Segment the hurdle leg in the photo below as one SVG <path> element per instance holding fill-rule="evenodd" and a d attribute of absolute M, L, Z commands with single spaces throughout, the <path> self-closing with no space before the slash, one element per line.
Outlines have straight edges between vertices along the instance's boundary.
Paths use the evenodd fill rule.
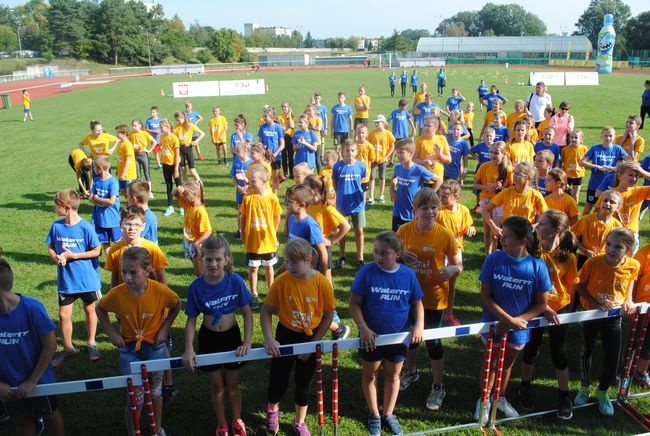
<path fill-rule="evenodd" d="M 636 334 L 639 316 L 639 311 L 637 311 L 632 318 L 630 325 L 629 333 L 625 350 L 623 362 L 621 368 L 619 389 L 617 401 L 619 402 L 623 402 L 627 396 L 630 383 L 630 370 L 632 366 L 633 356 L 635 349 Z"/>
<path fill-rule="evenodd" d="M 490 395 L 489 381 L 490 377 L 491 362 L 494 336 L 494 329 L 491 328 L 488 335 L 488 340 L 485 349 L 484 374 L 481 401 L 479 412 L 479 426 L 483 432 L 484 424 L 482 418 L 486 407 L 489 407 L 488 402 Z"/>
<path fill-rule="evenodd" d="M 128 377 L 127 382 L 127 386 L 129 403 L 129 407 L 133 421 L 134 435 L 139 436 L 141 435 L 140 422 L 140 415 L 137 406 L 135 391 L 132 379 Z"/>
<path fill-rule="evenodd" d="M 636 352 L 632 364 L 630 375 L 634 376 L 637 366 L 638 360 L 641 354 L 645 337 L 647 333 L 647 330 L 650 319 L 650 311 L 645 313 L 645 316 L 641 325 L 640 332 L 638 336 L 636 347 Z M 640 307 L 639 310 L 639 317 L 640 315 Z"/>
<path fill-rule="evenodd" d="M 338 412 L 339 396 L 338 398 L 339 390 L 339 355 L 338 344 L 335 343 L 333 346 L 332 355 L 332 409 L 333 435 L 338 436 Z"/>
<path fill-rule="evenodd" d="M 324 432 L 324 413 L 323 390 L 323 384 L 322 361 L 322 351 L 320 343 L 316 348 L 316 376 L 317 394 L 318 416 L 318 421 L 320 428 L 319 434 L 323 436 Z"/>
<path fill-rule="evenodd" d="M 144 390 L 145 404 L 147 408 L 147 414 L 148 414 L 150 430 L 152 435 L 158 435 L 158 430 L 157 425 L 155 419 L 155 414 L 152 395 L 148 375 L 146 364 L 142 364 L 141 367 L 142 378 Z"/>
<path fill-rule="evenodd" d="M 494 392 L 490 417 L 490 427 L 495 434 L 501 434 L 495 426 L 497 406 L 500 396 L 503 372 L 507 342 L 507 331 L 501 335 L 500 346 L 497 363 L 497 367 L 494 384 Z"/>

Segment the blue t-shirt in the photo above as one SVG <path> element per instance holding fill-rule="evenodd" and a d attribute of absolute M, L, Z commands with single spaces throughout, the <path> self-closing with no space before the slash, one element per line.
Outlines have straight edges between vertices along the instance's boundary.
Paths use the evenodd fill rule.
<path fill-rule="evenodd" d="M 509 133 L 507 126 L 503 125 L 499 127 L 495 127 L 494 125 L 490 125 L 495 131 L 495 142 L 501 141 L 506 142 L 508 142 L 510 138 Z"/>
<path fill-rule="evenodd" d="M 364 200 L 364 195 L 361 184 L 361 180 L 366 177 L 366 166 L 362 161 L 356 160 L 353 164 L 349 165 L 342 161 L 336 162 L 333 167 L 332 178 L 335 186 L 336 194 L 336 208 L 341 214 L 346 215 L 359 212 L 365 209 Z"/>
<path fill-rule="evenodd" d="M 411 85 L 417 87 L 419 79 L 419 76 L 416 74 L 412 74 L 410 78 Z"/>
<path fill-rule="evenodd" d="M 321 120 L 322 121 L 322 125 L 321 132 L 323 132 L 327 129 L 326 122 L 326 118 L 329 110 L 328 110 L 327 106 L 323 105 L 324 104 L 320 104 L 316 106 L 316 112 L 318 116 Z"/>
<path fill-rule="evenodd" d="M 470 149 L 470 153 L 476 154 L 478 157 L 478 162 L 476 170 L 484 163 L 490 161 L 490 148 L 487 143 L 481 142 Z"/>
<path fill-rule="evenodd" d="M 360 268 L 352 283 L 351 293 L 363 298 L 362 308 L 363 318 L 370 329 L 377 334 L 388 334 L 408 331 L 410 326 L 409 316 L 412 303 L 422 299 L 424 295 L 415 273 L 404 264 L 397 264 L 397 271 L 385 271 L 373 262 Z"/>
<path fill-rule="evenodd" d="M 34 298 L 18 294 L 20 298 L 18 305 L 9 313 L 0 312 L 0 353 L 3 357 L 0 361 L 0 381 L 13 387 L 17 386 L 29 378 L 39 359 L 42 349 L 41 337 L 55 330 L 56 326 L 48 315 L 43 304 Z M 55 375 L 52 367 L 50 363 L 39 380 L 37 384 L 55 383 Z"/>
<path fill-rule="evenodd" d="M 230 176 L 236 179 L 238 186 L 246 186 L 245 176 L 248 168 L 252 163 L 252 161 L 249 157 L 246 161 L 242 161 L 234 154 L 232 160 L 232 165 L 230 171 Z M 243 195 L 236 189 L 236 203 L 238 204 L 242 203 L 243 199 Z"/>
<path fill-rule="evenodd" d="M 141 237 L 145 238 L 151 242 L 158 243 L 158 225 L 157 218 L 154 212 L 148 207 L 145 212 L 145 216 L 146 220 L 144 229 L 142 233 L 141 232 Z"/>
<path fill-rule="evenodd" d="M 400 83 L 405 84 L 407 83 L 408 79 L 408 75 L 406 73 L 402 73 L 400 76 Z"/>
<path fill-rule="evenodd" d="M 145 129 L 148 129 L 160 131 L 160 122 L 163 120 L 160 118 L 156 118 L 150 117 L 146 120 L 144 125 Z M 153 133 L 149 132 L 153 138 L 157 141 L 159 141 L 160 133 Z"/>
<path fill-rule="evenodd" d="M 399 110 L 397 109 L 392 111 L 388 118 L 388 122 L 392 120 L 392 132 L 394 136 L 397 140 L 402 139 L 408 137 L 409 120 L 412 118 L 410 113 L 406 110 Z"/>
<path fill-rule="evenodd" d="M 641 168 L 642 168 L 646 171 L 650 172 L 650 156 L 646 156 L 640 163 Z M 644 179 L 644 181 L 643 186 L 647 186 L 650 185 L 650 180 L 648 179 Z"/>
<path fill-rule="evenodd" d="M 316 245 L 325 242 L 322 234 L 322 230 L 314 218 L 308 215 L 303 219 L 297 222 L 295 215 L 291 214 L 290 215 L 287 221 L 288 235 L 288 239 L 299 238 L 305 239 L 307 241 L 312 245 Z"/>
<path fill-rule="evenodd" d="M 280 139 L 284 137 L 284 131 L 282 127 L 278 124 L 269 125 L 265 123 L 260 126 L 258 132 L 258 136 L 261 142 L 273 153 L 277 151 L 280 145 Z M 279 152 L 276 157 L 275 160 L 279 162 L 282 158 L 282 152 Z"/>
<path fill-rule="evenodd" d="M 480 281 L 491 286 L 492 290 L 492 299 L 509 315 L 515 317 L 524 313 L 536 302 L 536 293 L 552 291 L 553 287 L 550 280 L 547 267 L 544 261 L 529 255 L 519 262 L 500 249 L 486 257 L 479 277 Z M 530 330 L 518 330 L 508 333 L 508 342 L 515 344 L 524 344 L 528 342 L 530 337 Z M 494 314 L 484 307 L 482 313 L 481 321 L 485 322 L 499 320 Z"/>
<path fill-rule="evenodd" d="M 350 118 L 353 114 L 351 106 L 338 104 L 333 106 L 331 112 L 333 116 L 334 120 L 333 121 L 334 133 L 346 133 L 350 131 Z"/>
<path fill-rule="evenodd" d="M 239 142 L 241 142 L 241 141 L 238 134 L 237 133 L 233 133 L 230 138 L 230 145 L 232 148 L 236 147 Z M 252 144 L 254 140 L 253 139 L 253 135 L 246 131 L 242 133 L 242 136 L 244 140 L 244 141 L 248 141 L 249 144 Z"/>
<path fill-rule="evenodd" d="M 443 86 L 445 85 L 446 77 L 446 73 L 444 72 L 438 72 L 437 75 L 437 80 L 438 86 Z"/>
<path fill-rule="evenodd" d="M 304 144 L 300 144 L 298 149 L 295 153 L 294 160 L 294 165 L 304 162 L 306 162 L 312 170 L 316 165 L 316 155 L 315 151 L 309 150 Z M 301 130 L 296 130 L 291 144 L 297 144 L 301 138 L 313 145 L 318 143 L 318 138 L 315 132 L 310 130 L 305 131 Z"/>
<path fill-rule="evenodd" d="M 433 108 L 439 107 L 435 102 L 430 103 L 422 102 L 415 106 L 419 110 L 419 114 L 416 117 L 418 128 L 423 128 L 424 119 L 430 116 Z"/>
<path fill-rule="evenodd" d="M 615 172 L 610 172 L 603 178 L 597 189 L 603 192 L 613 188 L 615 180 L 616 174 Z"/>
<path fill-rule="evenodd" d="M 395 86 L 397 78 L 395 74 L 391 74 L 389 77 L 389 83 L 391 86 Z"/>
<path fill-rule="evenodd" d="M 200 114 L 196 112 L 192 111 L 193 112 L 185 112 L 185 114 L 188 119 L 192 124 L 196 125 L 196 123 L 200 116 Z M 194 131 L 192 134 L 192 139 L 198 138 L 199 134 L 195 132 Z"/>
<path fill-rule="evenodd" d="M 560 149 L 557 144 L 553 143 L 548 147 L 543 141 L 538 141 L 534 146 L 535 154 L 543 150 L 548 150 L 552 152 L 554 156 L 554 161 L 553 166 L 557 167 L 561 159 Z"/>
<path fill-rule="evenodd" d="M 189 318 L 197 318 L 200 313 L 212 315 L 214 318 L 212 325 L 217 325 L 222 315 L 232 313 L 238 309 L 249 304 L 253 297 L 247 288 L 243 279 L 237 274 L 233 274 L 226 272 L 222 280 L 216 284 L 210 284 L 205 281 L 204 274 L 195 279 L 189 287 L 185 312 Z"/>
<path fill-rule="evenodd" d="M 58 292 L 64 294 L 72 294 L 77 293 L 99 291 L 101 287 L 98 256 L 94 258 L 84 259 L 68 260 L 65 266 L 57 265 L 57 278 Z M 53 223 L 46 238 L 46 243 L 53 246 L 54 250 L 57 254 L 63 253 L 65 248 L 72 252 L 88 252 L 101 244 L 93 226 L 83 219 L 74 225 L 66 225 L 65 220 L 61 219 Z"/>
<path fill-rule="evenodd" d="M 593 164 L 603 166 L 615 167 L 620 157 L 628 156 L 623 148 L 618 145 L 614 144 L 610 147 L 605 149 L 602 144 L 598 144 L 591 147 L 584 156 L 584 159 L 589 161 Z M 596 190 L 607 173 L 598 169 L 592 169 L 587 189 L 595 191 Z"/>
<path fill-rule="evenodd" d="M 650 106 L 650 88 L 646 88 L 642 94 L 642 106 Z"/>
<path fill-rule="evenodd" d="M 480 99 L 489 93 L 489 89 L 487 85 L 479 85 L 478 89 L 477 87 L 477 91 L 478 93 Z"/>
<path fill-rule="evenodd" d="M 536 188 L 544 197 L 551 193 L 546 190 L 546 177 L 541 177 L 537 178 L 537 184 Z"/>
<path fill-rule="evenodd" d="M 416 193 L 423 187 L 424 183 L 430 181 L 434 174 L 424 167 L 418 164 L 413 163 L 411 167 L 407 169 L 400 164 L 395 165 L 393 178 L 397 179 L 396 198 L 393 208 L 393 215 L 405 221 L 411 221 L 414 219 L 413 202 Z"/>
<path fill-rule="evenodd" d="M 113 205 L 107 207 L 93 206 L 92 215 L 91 223 L 104 228 L 115 228 L 120 226 L 120 201 L 119 182 L 113 175 L 103 181 L 99 176 L 94 178 L 91 192 L 101 198 L 109 198 L 115 195 L 115 201 Z"/>
<path fill-rule="evenodd" d="M 446 104 L 449 108 L 450 112 L 452 110 L 460 110 L 460 104 L 463 100 L 463 98 L 459 96 L 453 97 L 455 96 L 452 96 L 447 99 Z"/>
<path fill-rule="evenodd" d="M 462 139 L 455 141 L 449 137 L 447 139 L 449 144 L 452 162 L 447 164 L 443 164 L 444 168 L 444 177 L 446 178 L 457 179 L 460 174 L 461 165 L 463 157 L 469 155 L 469 145 L 466 140 Z"/>
<path fill-rule="evenodd" d="M 493 105 L 495 100 L 498 100 L 505 101 L 505 99 L 501 94 L 497 93 L 491 94 L 493 93 L 488 93 L 488 94 L 483 97 L 483 98 L 486 102 L 488 111 L 493 109 Z"/>

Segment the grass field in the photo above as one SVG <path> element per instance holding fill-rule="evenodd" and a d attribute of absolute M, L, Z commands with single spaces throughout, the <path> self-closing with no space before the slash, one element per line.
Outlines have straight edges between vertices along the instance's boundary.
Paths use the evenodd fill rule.
<path fill-rule="evenodd" d="M 74 91 L 31 103 L 36 121 L 23 124 L 21 108 L 0 112 L 0 124 L 3 129 L 3 169 L 0 173 L 0 244 L 16 273 L 16 290 L 43 301 L 53 319 L 57 322 L 56 269 L 48 257 L 44 239 L 55 216 L 52 208 L 55 191 L 75 187 L 74 176 L 67 163 L 68 154 L 87 133 L 90 119 L 100 120 L 108 133 L 117 124 L 128 123 L 135 118 L 146 119 L 150 105 L 158 105 L 164 118 L 183 108 L 183 100 L 159 96 L 161 87 L 169 96 L 172 82 L 188 78 L 148 77 L 121 80 L 102 87 Z M 288 100 L 299 114 L 317 89 L 324 95 L 323 103 L 331 107 L 339 90 L 347 91 L 349 103 L 361 84 L 365 84 L 372 99 L 371 116 L 390 113 L 399 100 L 388 97 L 387 70 L 348 70 L 344 71 L 294 71 L 195 77 L 190 80 L 220 80 L 264 78 L 269 87 L 268 95 L 193 99 L 194 109 L 206 117 L 205 128 L 213 105 L 218 104 L 229 121 L 241 112 L 247 116 L 254 135 L 263 103 L 279 108 L 281 101 Z M 421 380 L 399 398 L 397 412 L 405 431 L 411 432 L 469 422 L 479 391 L 478 379 L 483 349 L 476 336 L 446 341 L 445 383 L 448 392 L 442 410 L 434 413 L 423 409 L 431 379 L 425 352 L 420 353 Z M 622 129 L 628 114 L 638 112 L 643 77 L 634 75 L 618 74 L 600 77 L 600 87 L 558 87 L 549 89 L 557 106 L 564 98 L 572 102 L 576 125 L 585 131 L 587 146 L 597 142 L 601 126 L 610 124 Z M 123 433 L 123 392 L 115 390 L 60 398 L 69 435 Z M 207 434 L 215 423 L 210 404 L 207 377 L 176 370 L 175 377 L 181 393 L 165 412 L 162 423 L 170 435 Z M 618 409 L 613 418 L 603 419 L 595 408 L 577 411 L 571 421 L 561 423 L 553 416 L 506 424 L 504 432 L 523 434 L 633 434 L 641 430 Z M 151 170 L 156 198 L 150 205 L 158 215 L 160 244 L 171 263 L 167 271 L 171 288 L 185 298 L 188 285 L 193 279 L 191 263 L 182 257 L 182 219 L 177 215 L 162 217 L 166 203 L 161 172 Z M 225 232 L 230 238 L 235 230 L 234 192 L 226 167 L 215 165 L 213 146 L 206 140 L 201 144 L 207 159 L 196 166 L 206 186 L 207 206 L 215 232 Z M 506 107 L 510 113 L 513 100 L 526 97 L 532 88 L 515 85 L 527 81 L 528 69 L 463 67 L 448 69 L 448 91 L 457 86 L 468 99 L 476 101 L 475 90 L 481 78 L 498 85 L 511 102 Z M 366 408 L 359 386 L 360 367 L 356 353 L 346 352 L 341 355 L 340 435 L 365 434 Z M 474 216 L 479 233 L 465 244 L 465 272 L 458 281 L 457 315 L 464 322 L 478 322 L 480 317 L 478 273 L 484 257 L 480 219 Z M 268 379 L 268 362 L 252 362 L 241 371 L 245 417 L 251 434 L 263 434 L 265 395 Z M 57 371 L 58 381 L 118 375 L 117 352 L 101 329 L 97 338 L 103 358 L 92 365 L 82 353 Z M 556 407 L 556 385 L 546 344 L 542 350 L 535 386 L 538 411 Z M 371 240 L 377 232 L 390 228 L 392 204 L 372 206 L 367 213 L 366 259 L 371 259 Z M 356 268 L 348 267 L 343 271 L 335 271 L 335 291 L 341 317 L 352 325 L 347 308 L 347 296 Z M 580 327 L 573 326 L 569 343 L 572 392 L 579 386 Z M 75 345 L 85 351 L 83 313 L 79 304 L 75 308 Z M 182 313 L 173 325 L 174 355 L 182 354 L 182 337 L 185 317 Z M 246 277 L 242 244 L 232 240 L 236 271 Z M 514 370 L 508 397 L 516 407 L 519 367 Z M 292 413 L 281 413 L 281 433 L 288 433 Z M 435 87 L 434 70 L 420 70 L 421 79 Z M 285 412 L 293 411 L 291 389 L 280 407 Z M 307 421 L 313 432 L 317 428 L 314 401 Z M 330 358 L 325 356 L 325 392 L 329 392 Z M 260 346 L 262 339 L 256 316 L 254 346 Z M 109 291 L 110 275 L 102 270 L 103 292 Z M 89 220 L 91 205 L 83 203 L 79 213 Z M 463 203 L 474 206 L 470 190 L 465 187 Z M 642 224 L 642 243 L 648 243 L 648 224 Z M 0 434 L 13 434 L 13 428 L 0 424 Z M 594 374 L 599 374 L 600 354 L 594 357 Z M 635 401 L 648 413 L 650 401 Z M 505 73 L 511 85 L 502 85 Z M 348 250 L 354 247 L 349 239 Z"/>

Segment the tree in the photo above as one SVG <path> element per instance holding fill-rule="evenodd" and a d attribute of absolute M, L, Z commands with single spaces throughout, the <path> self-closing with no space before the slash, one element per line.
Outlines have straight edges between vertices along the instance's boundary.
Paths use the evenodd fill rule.
<path fill-rule="evenodd" d="M 478 11 L 462 11 L 449 18 L 443 20 L 436 29 L 435 34 L 441 36 L 443 35 L 448 36 L 447 30 L 453 26 L 460 28 L 461 23 L 468 37 L 469 36 L 479 36 L 483 30 Z M 463 35 L 455 35 L 458 36 L 465 36 Z"/>
<path fill-rule="evenodd" d="M 218 61 L 230 63 L 233 62 L 238 62 L 242 60 L 242 54 L 246 52 L 244 40 L 235 30 L 224 28 L 214 32 L 208 46 Z"/>
<path fill-rule="evenodd" d="M 82 2 L 74 0 L 49 0 L 50 6 L 46 13 L 47 19 L 47 23 L 46 27 L 49 41 L 57 54 L 65 54 L 84 59 L 90 56 L 92 45 L 91 35 L 89 30 L 92 23 L 90 19 L 98 8 L 97 4 L 87 0 Z"/>
<path fill-rule="evenodd" d="M 403 36 L 395 30 L 391 36 L 391 37 L 383 39 L 380 44 L 380 51 L 391 51 L 403 53 L 410 51 L 414 51 L 416 47 L 417 42 L 408 39 Z"/>
<path fill-rule="evenodd" d="M 95 58 L 104 62 L 110 62 L 117 66 L 120 62 L 126 64 L 138 64 L 147 46 L 140 44 L 144 39 L 142 35 L 145 29 L 136 22 L 133 7 L 139 7 L 132 0 L 128 4 L 121 0 L 103 0 L 100 5 L 96 21 L 95 46 Z"/>
<path fill-rule="evenodd" d="M 303 45 L 306 48 L 313 48 L 314 41 L 309 31 L 308 31 L 306 35 L 304 40 Z"/>
<path fill-rule="evenodd" d="M 417 42 L 420 38 L 425 37 L 429 37 L 431 36 L 428 30 L 424 29 L 409 29 L 402 30 L 400 33 L 401 36 L 412 41 L 416 41 Z"/>
<path fill-rule="evenodd" d="M 588 37 L 594 47 L 597 47 L 598 34 L 603 25 L 604 16 L 610 12 L 614 17 L 614 27 L 620 29 L 624 29 L 631 16 L 631 11 L 629 6 L 621 0 L 591 0 L 590 4 L 580 17 L 575 25 L 577 29 L 573 35 L 583 35 Z M 624 46 L 624 38 L 617 38 L 616 44 L 620 46 Z"/>
<path fill-rule="evenodd" d="M 199 47 L 207 47 L 209 41 L 212 37 L 214 30 L 211 26 L 201 26 L 197 21 L 190 25 L 189 31 L 190 35 L 194 38 L 195 45 Z"/>
<path fill-rule="evenodd" d="M 0 51 L 11 51 L 16 50 L 17 46 L 17 36 L 12 27 L 6 24 L 0 24 Z"/>
<path fill-rule="evenodd" d="M 478 13 L 483 33 L 490 28 L 496 35 L 513 36 L 544 35 L 546 31 L 546 26 L 540 18 L 533 14 L 528 12 L 521 6 L 517 4 L 512 4 L 498 5 L 491 3 L 487 3 Z"/>
<path fill-rule="evenodd" d="M 164 22 L 160 36 L 161 43 L 166 46 L 173 57 L 183 62 L 189 61 L 193 57 L 192 50 L 194 44 L 194 40 L 190 34 L 185 30 L 185 26 L 181 18 L 176 14 L 172 19 Z"/>
<path fill-rule="evenodd" d="M 644 12 L 629 20 L 622 33 L 625 37 L 627 44 L 630 49 L 640 49 L 645 50 L 650 49 L 650 11 Z"/>

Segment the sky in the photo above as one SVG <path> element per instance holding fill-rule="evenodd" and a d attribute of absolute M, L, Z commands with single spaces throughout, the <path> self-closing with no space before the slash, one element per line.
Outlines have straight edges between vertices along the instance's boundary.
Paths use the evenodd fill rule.
<path fill-rule="evenodd" d="M 461 7 L 453 1 L 427 0 L 375 0 L 371 1 L 335 0 L 312 2 L 293 0 L 246 0 L 242 1 L 224 0 L 154 0 L 163 6 L 167 18 L 177 13 L 188 26 L 196 21 L 205 26 L 232 28 L 243 34 L 245 22 L 254 22 L 264 27 L 273 26 L 289 27 L 299 31 L 305 36 L 308 30 L 315 39 L 340 36 L 345 37 L 351 36 L 370 37 L 390 36 L 394 29 L 426 29 L 433 33 L 441 20 L 461 11 L 480 10 L 486 1 L 464 0 Z M 497 4 L 517 3 L 538 16 L 546 23 L 548 34 L 572 33 L 575 29 L 574 23 L 589 5 L 589 0 L 505 0 L 490 0 Z M 650 9 L 648 0 L 623 0 L 630 6 L 633 17 Z M 0 0 L 0 4 L 12 6 L 25 3 L 25 0 Z"/>

